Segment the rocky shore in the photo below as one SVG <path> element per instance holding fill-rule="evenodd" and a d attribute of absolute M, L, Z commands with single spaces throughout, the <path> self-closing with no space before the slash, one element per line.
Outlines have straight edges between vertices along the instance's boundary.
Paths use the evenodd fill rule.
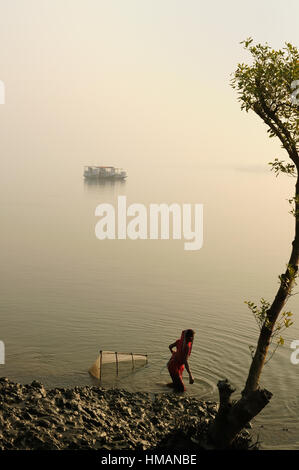
<path fill-rule="evenodd" d="M 30 384 L 24 385 L 12 382 L 6 378 L 0 378 L 0 450 L 28 449 L 41 450 L 77 449 L 138 450 L 173 448 L 198 448 L 210 422 L 214 417 L 218 408 L 218 404 L 208 401 L 202 401 L 190 396 L 172 393 L 156 394 L 137 392 L 133 393 L 120 389 L 105 389 L 98 387 L 76 387 L 72 389 L 60 388 L 46 390 L 41 383 L 34 381 Z M 245 429 L 237 440 L 235 447 L 248 449 L 251 444 L 249 432 Z"/>

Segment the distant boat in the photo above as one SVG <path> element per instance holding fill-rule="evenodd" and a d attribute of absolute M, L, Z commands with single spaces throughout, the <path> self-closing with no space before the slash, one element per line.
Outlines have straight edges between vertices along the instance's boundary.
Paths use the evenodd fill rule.
<path fill-rule="evenodd" d="M 127 177 L 127 173 L 121 168 L 117 168 L 110 166 L 85 166 L 84 169 L 84 177 L 87 179 L 102 179 L 119 180 L 123 180 Z"/>

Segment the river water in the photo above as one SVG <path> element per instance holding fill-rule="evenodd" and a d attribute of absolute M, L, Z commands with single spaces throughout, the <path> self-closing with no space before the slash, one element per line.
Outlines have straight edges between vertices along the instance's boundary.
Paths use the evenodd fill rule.
<path fill-rule="evenodd" d="M 204 399 L 217 399 L 217 380 L 227 377 L 241 392 L 250 364 L 249 346 L 255 344 L 259 332 L 255 321 L 244 300 L 272 299 L 278 284 L 278 275 L 285 269 L 293 233 L 293 221 L 286 199 L 292 196 L 292 179 L 276 178 L 263 167 L 206 167 L 177 164 L 173 166 L 157 162 L 127 166 L 129 177 L 125 183 L 86 184 L 82 177 L 83 165 L 89 163 L 86 159 L 70 161 L 68 165 L 40 162 L 36 159 L 29 169 L 10 161 L 1 172 L 1 267 L 0 298 L 1 318 L 0 339 L 6 344 L 6 364 L 0 366 L 0 375 L 21 382 L 40 380 L 48 387 L 95 384 L 87 372 L 100 350 L 149 353 L 149 364 L 132 372 L 129 367 L 122 366 L 117 378 L 112 365 L 103 370 L 103 385 L 121 387 L 134 391 L 168 392 L 164 384 L 169 381 L 166 365 L 169 356 L 168 345 L 179 337 L 182 329 L 191 328 L 196 331 L 190 365 L 196 381 L 186 392 Z M 126 195 L 128 203 L 143 203 L 147 208 L 150 203 L 202 203 L 204 207 L 204 244 L 199 251 L 184 251 L 184 240 L 98 240 L 95 235 L 95 207 L 104 201 L 116 205 L 119 195 Z M 294 324 L 284 335 L 285 345 L 279 348 L 263 372 L 262 385 L 274 393 L 271 402 L 254 422 L 264 449 L 299 449 L 298 424 L 299 367 L 290 362 L 290 341 L 299 338 L 299 322 Z M 288 309 L 296 313 L 299 297 L 293 296 L 288 303 Z"/>

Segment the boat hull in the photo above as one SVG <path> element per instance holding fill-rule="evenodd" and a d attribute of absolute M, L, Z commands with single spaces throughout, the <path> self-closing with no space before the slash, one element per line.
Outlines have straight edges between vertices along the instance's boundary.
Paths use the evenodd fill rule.
<path fill-rule="evenodd" d="M 100 175 L 84 175 L 84 178 L 90 180 L 123 180 L 127 178 L 127 176 L 113 175 L 106 176 Z"/>

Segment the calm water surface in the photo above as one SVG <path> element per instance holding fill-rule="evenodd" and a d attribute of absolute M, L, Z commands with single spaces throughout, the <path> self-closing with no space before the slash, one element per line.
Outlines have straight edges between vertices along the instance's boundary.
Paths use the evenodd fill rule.
<path fill-rule="evenodd" d="M 286 199 L 291 195 L 293 181 L 275 178 L 262 168 L 212 168 L 154 165 L 127 167 L 130 176 L 125 183 L 87 184 L 82 177 L 83 165 L 89 163 L 86 159 L 67 166 L 35 161 L 25 175 L 11 160 L 1 172 L 1 272 L 0 295 L 1 321 L 0 338 L 6 344 L 6 364 L 0 367 L 0 375 L 24 383 L 38 378 L 48 387 L 94 384 L 87 371 L 100 349 L 149 353 L 149 365 L 132 373 L 129 368 L 122 367 L 118 379 L 109 365 L 103 375 L 103 385 L 156 392 L 168 391 L 164 385 L 168 380 L 166 365 L 169 356 L 168 345 L 179 337 L 182 329 L 194 328 L 196 335 L 190 363 L 196 382 L 187 392 L 200 398 L 218 399 L 216 381 L 227 376 L 240 392 L 245 381 L 250 363 L 249 345 L 255 344 L 258 332 L 256 324 L 243 300 L 272 299 L 278 284 L 278 276 L 285 268 L 292 238 L 293 222 Z M 126 240 L 100 241 L 95 237 L 95 207 L 102 202 L 116 203 L 118 195 L 126 195 L 128 203 L 204 203 L 204 246 L 197 252 L 184 251 L 183 241 Z M 290 341 L 299 338 L 299 324 L 297 321 L 285 335 L 285 345 L 279 349 L 264 370 L 262 384 L 275 394 L 270 404 L 255 421 L 264 448 L 299 448 L 298 428 L 299 424 L 298 411 L 299 367 L 290 363 Z M 298 306 L 298 296 L 293 296 L 287 306 L 295 312 Z"/>

